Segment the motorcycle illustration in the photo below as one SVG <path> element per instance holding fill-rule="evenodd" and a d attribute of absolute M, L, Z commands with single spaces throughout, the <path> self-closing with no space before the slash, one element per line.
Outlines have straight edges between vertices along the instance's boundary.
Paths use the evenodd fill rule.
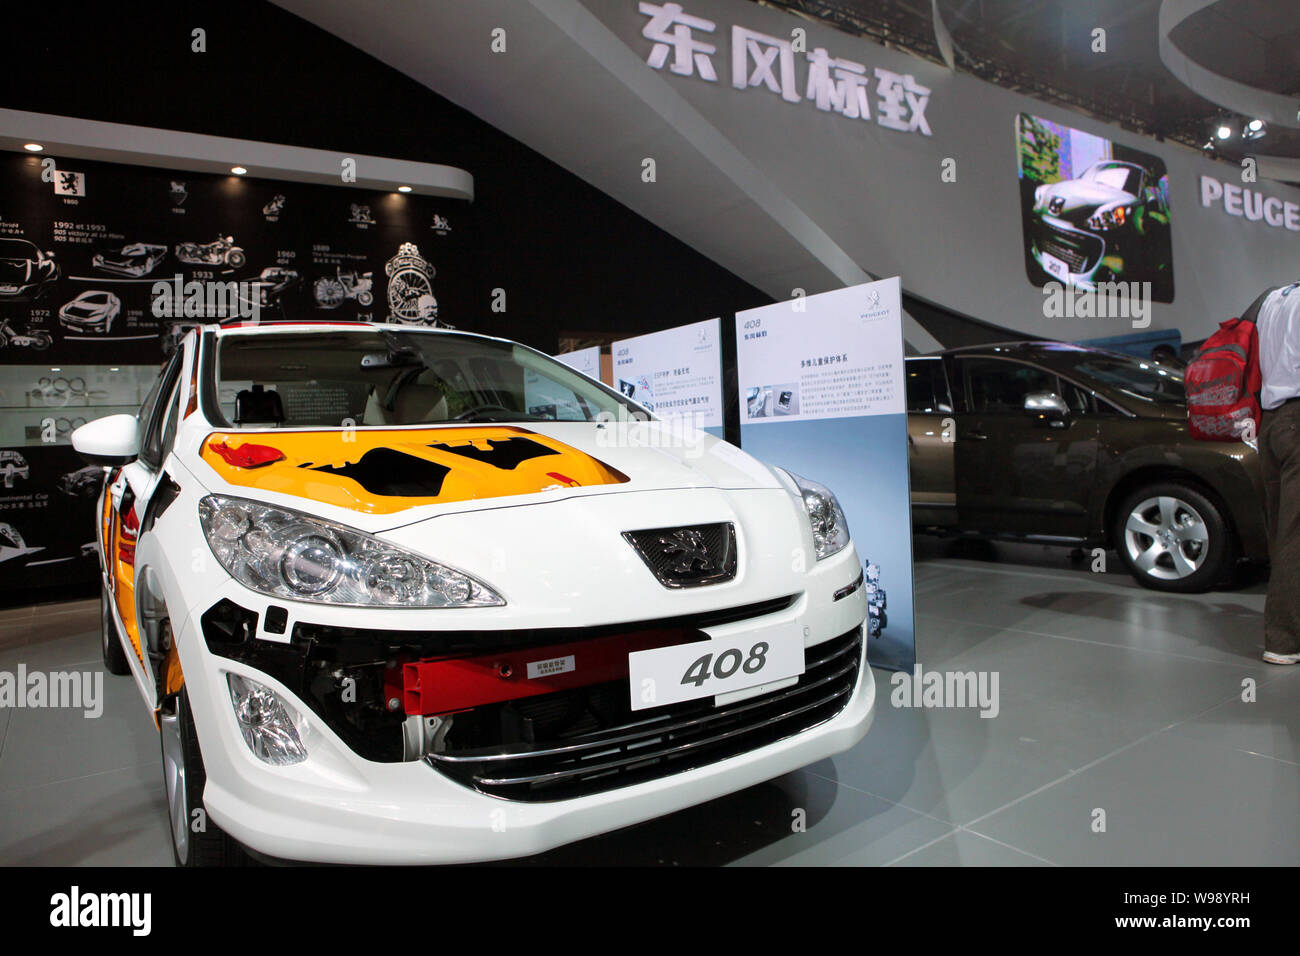
<path fill-rule="evenodd" d="M 246 255 L 242 248 L 234 245 L 233 236 L 220 236 L 212 242 L 204 244 L 185 242 L 178 244 L 175 249 L 175 257 L 182 262 L 203 265 L 224 265 L 234 269 L 241 268 L 246 262 Z"/>
<path fill-rule="evenodd" d="M 349 298 L 354 299 L 361 308 L 369 307 L 373 302 L 373 281 L 371 272 L 359 273 L 338 268 L 335 277 L 324 276 L 317 279 L 313 286 L 313 295 L 318 306 L 327 309 L 334 309 L 340 306 Z"/>
<path fill-rule="evenodd" d="M 51 346 L 53 339 L 49 332 L 43 330 L 29 331 L 20 333 L 13 329 L 8 319 L 0 320 L 0 347 L 31 348 L 41 352 Z"/>

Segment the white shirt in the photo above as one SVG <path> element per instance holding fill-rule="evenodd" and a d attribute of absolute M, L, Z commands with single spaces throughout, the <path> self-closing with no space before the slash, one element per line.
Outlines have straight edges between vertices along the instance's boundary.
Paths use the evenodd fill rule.
<path fill-rule="evenodd" d="M 1257 322 L 1262 380 L 1261 405 L 1266 410 L 1276 409 L 1289 399 L 1300 397 L 1300 282 L 1273 292 L 1266 298 L 1259 311 Z"/>

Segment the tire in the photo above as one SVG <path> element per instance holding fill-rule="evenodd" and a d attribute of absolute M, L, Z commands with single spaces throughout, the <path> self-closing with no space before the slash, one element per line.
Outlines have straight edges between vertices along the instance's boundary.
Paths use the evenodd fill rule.
<path fill-rule="evenodd" d="M 233 269 L 239 269 L 243 267 L 246 261 L 246 256 L 242 249 L 233 248 L 226 253 L 225 260 L 227 265 Z"/>
<path fill-rule="evenodd" d="M 114 620 L 108 591 L 101 581 L 101 645 L 104 667 L 110 674 L 122 676 L 130 673 L 128 659 Z"/>
<path fill-rule="evenodd" d="M 357 304 L 363 308 L 369 307 L 373 302 L 373 294 L 369 292 L 362 292 L 357 294 L 356 298 Z"/>
<path fill-rule="evenodd" d="M 1196 593 L 1209 590 L 1224 579 L 1235 563 L 1237 546 L 1222 507 L 1195 486 L 1176 480 L 1143 486 L 1125 497 L 1117 510 L 1112 532 L 1112 542 L 1126 568 L 1141 586 L 1160 591 L 1179 593 Z"/>
<path fill-rule="evenodd" d="M 181 867 L 244 866 L 249 861 L 239 844 L 223 831 L 204 813 L 202 830 L 195 832 L 193 811 L 203 808 L 202 798 L 206 777 L 187 692 L 183 688 L 166 700 L 159 716 L 164 786 L 167 799 L 173 854 L 176 865 Z"/>

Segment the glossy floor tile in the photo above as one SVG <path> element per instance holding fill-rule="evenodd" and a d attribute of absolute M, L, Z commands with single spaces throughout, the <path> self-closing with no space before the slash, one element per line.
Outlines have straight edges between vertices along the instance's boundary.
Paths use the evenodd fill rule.
<path fill-rule="evenodd" d="M 1300 864 L 1300 670 L 1261 663 L 1263 584 L 1191 597 L 1153 594 L 1114 569 L 1099 574 L 1061 549 L 983 545 L 958 547 L 918 538 L 916 575 L 918 654 L 923 670 L 997 678 L 996 708 L 902 706 L 900 676 L 877 670 L 878 707 L 873 729 L 855 749 L 781 778 L 679 813 L 516 862 L 523 865 L 866 865 L 957 866 Z M 0 709 L 0 863 L 168 865 L 171 860 L 155 729 L 130 679 L 103 674 L 102 716 L 90 718 L 74 710 Z M 97 601 L 0 610 L 0 672 L 25 667 L 101 674 Z"/>

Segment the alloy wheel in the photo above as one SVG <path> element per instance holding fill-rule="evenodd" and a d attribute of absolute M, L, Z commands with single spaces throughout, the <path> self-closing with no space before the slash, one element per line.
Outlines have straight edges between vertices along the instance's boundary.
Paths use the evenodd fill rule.
<path fill-rule="evenodd" d="M 1124 545 L 1133 566 L 1146 575 L 1163 580 L 1176 580 L 1188 577 L 1198 571 L 1204 563 L 1209 550 L 1209 535 L 1204 517 L 1191 504 L 1175 496 L 1163 495 L 1144 499 L 1133 508 L 1125 524 Z"/>

